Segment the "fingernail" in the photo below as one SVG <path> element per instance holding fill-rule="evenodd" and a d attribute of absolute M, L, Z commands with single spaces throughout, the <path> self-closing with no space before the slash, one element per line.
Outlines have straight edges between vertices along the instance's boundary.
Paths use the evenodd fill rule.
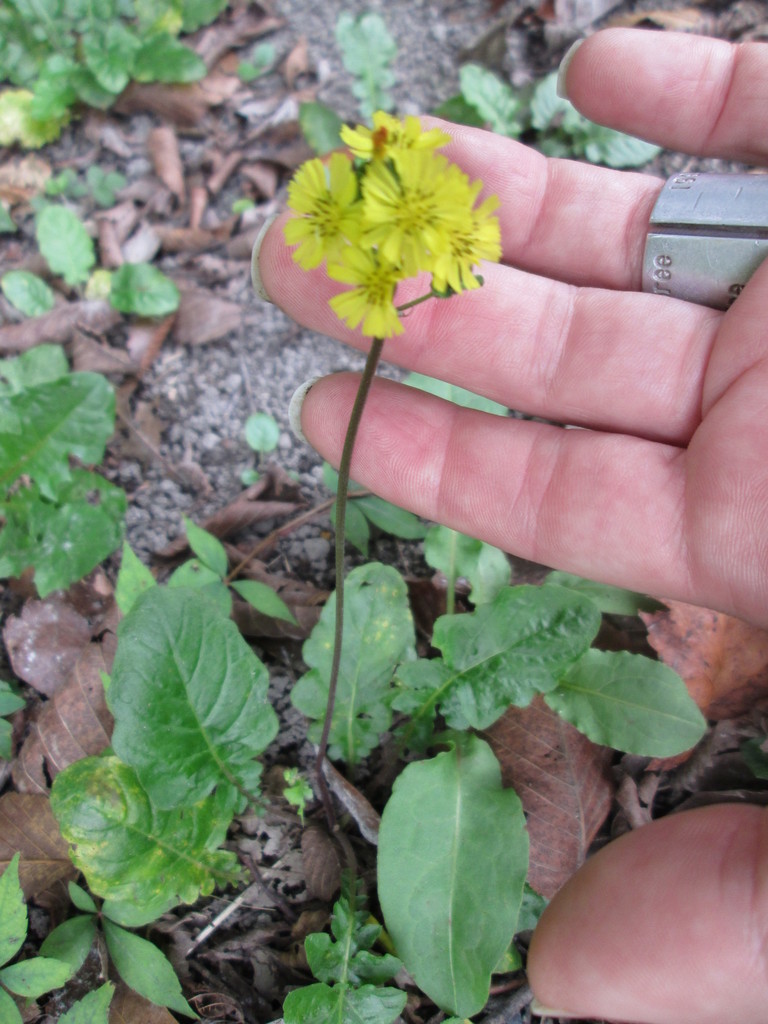
<path fill-rule="evenodd" d="M 277 217 L 277 212 L 266 218 L 258 234 L 253 247 L 251 263 L 251 275 L 252 285 L 257 294 L 264 300 L 271 303 L 272 301 L 265 289 L 259 268 L 259 257 L 262 244 L 267 232 Z"/>
<path fill-rule="evenodd" d="M 581 1019 L 582 1015 L 547 1007 L 541 1003 L 534 997 L 530 1005 L 531 1013 L 540 1017 L 545 1017 L 555 1019 Z"/>
<path fill-rule="evenodd" d="M 288 411 L 289 421 L 292 431 L 298 440 L 308 444 L 308 442 L 301 428 L 301 411 L 306 396 L 309 391 L 321 378 L 320 376 L 314 376 L 303 383 L 298 387 L 290 399 Z"/>
<path fill-rule="evenodd" d="M 566 86 L 566 79 L 568 70 L 577 51 L 585 40 L 583 38 L 575 40 L 566 52 L 562 59 L 558 69 L 556 91 L 558 96 L 562 99 L 569 99 Z"/>

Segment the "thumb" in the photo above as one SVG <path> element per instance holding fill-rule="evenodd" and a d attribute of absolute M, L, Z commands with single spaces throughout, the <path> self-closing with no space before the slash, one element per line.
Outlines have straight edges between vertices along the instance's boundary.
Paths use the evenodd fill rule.
<path fill-rule="evenodd" d="M 749 805 L 719 805 L 668 816 L 619 838 L 590 859 L 551 901 L 534 934 L 528 958 L 528 977 L 539 1004 L 556 1009 L 550 1016 L 591 1017 L 640 1024 L 722 1024 L 726 1019 L 744 1024 L 763 1024 L 768 1018 L 768 816 L 764 809 Z"/>

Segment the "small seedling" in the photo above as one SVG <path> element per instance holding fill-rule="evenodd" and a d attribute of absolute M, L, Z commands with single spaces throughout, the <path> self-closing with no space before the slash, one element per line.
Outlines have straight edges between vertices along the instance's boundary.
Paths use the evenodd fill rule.
<path fill-rule="evenodd" d="M 286 785 L 283 791 L 283 796 L 289 804 L 296 807 L 302 826 L 304 825 L 304 817 L 307 804 L 313 797 L 313 789 L 297 767 L 284 768 L 283 774 Z"/>
<path fill-rule="evenodd" d="M 274 64 L 276 59 L 276 51 L 274 45 L 269 42 L 262 42 L 254 47 L 249 58 L 239 63 L 237 70 L 238 75 L 242 81 L 249 82 L 266 74 Z"/>
<path fill-rule="evenodd" d="M 276 449 L 280 436 L 280 429 L 275 419 L 267 413 L 255 413 L 248 417 L 245 426 L 245 438 L 249 446 L 258 456 L 258 464 L 261 465 L 264 456 Z M 248 467 L 241 475 L 241 480 L 245 486 L 249 486 L 257 481 L 260 475 L 258 469 Z"/>

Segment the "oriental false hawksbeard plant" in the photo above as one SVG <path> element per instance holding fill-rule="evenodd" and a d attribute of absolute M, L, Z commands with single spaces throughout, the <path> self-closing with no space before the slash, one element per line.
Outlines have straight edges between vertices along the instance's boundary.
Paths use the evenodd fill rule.
<path fill-rule="evenodd" d="M 500 227 L 494 214 L 499 204 L 496 196 L 479 200 L 483 182 L 473 181 L 458 167 L 437 151 L 450 141 L 450 136 L 436 127 L 424 130 L 415 116 L 401 121 L 382 111 L 373 114 L 373 127 L 342 128 L 341 135 L 348 152 L 334 152 L 326 162 L 316 158 L 301 165 L 289 187 L 289 207 L 294 215 L 285 225 L 285 240 L 296 247 L 292 257 L 308 272 L 325 264 L 329 278 L 351 287 L 329 299 L 334 312 L 350 327 L 373 339 L 351 413 L 339 467 L 335 529 L 335 609 L 334 642 L 326 713 L 318 749 L 317 779 L 330 827 L 336 823 L 323 769 L 336 696 L 343 636 L 345 520 L 350 467 L 356 432 L 385 339 L 403 331 L 400 313 L 431 297 L 443 299 L 481 286 L 482 278 L 474 271 L 480 260 L 500 260 Z M 399 282 L 423 274 L 432 275 L 427 293 L 398 306 L 395 295 Z"/>
<path fill-rule="evenodd" d="M 409 117 L 402 121 L 380 111 L 373 117 L 374 129 L 344 127 L 340 134 L 350 152 L 334 152 L 326 163 L 316 157 L 300 167 L 289 187 L 289 206 L 294 215 L 285 226 L 286 241 L 296 247 L 292 257 L 307 271 L 326 263 L 329 277 L 352 287 L 329 300 L 336 314 L 352 328 L 361 327 L 363 335 L 382 339 L 403 332 L 395 295 L 398 282 L 424 272 L 431 274 L 431 288 L 424 298 L 443 297 L 478 287 L 483 281 L 474 271 L 479 261 L 500 259 L 500 228 L 494 213 L 499 204 L 495 196 L 477 203 L 483 182 L 474 181 L 438 151 L 451 137 L 437 128 L 423 130 L 417 117 Z"/>

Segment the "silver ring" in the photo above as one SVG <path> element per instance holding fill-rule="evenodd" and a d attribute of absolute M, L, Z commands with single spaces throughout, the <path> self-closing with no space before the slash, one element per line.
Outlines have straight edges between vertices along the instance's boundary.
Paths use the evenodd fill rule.
<path fill-rule="evenodd" d="M 698 172 L 677 174 L 668 180 L 660 192 L 650 219 L 643 263 L 642 290 L 685 300 L 718 309 L 726 309 L 734 302 L 749 279 L 768 253 L 768 174 L 711 174 Z"/>

